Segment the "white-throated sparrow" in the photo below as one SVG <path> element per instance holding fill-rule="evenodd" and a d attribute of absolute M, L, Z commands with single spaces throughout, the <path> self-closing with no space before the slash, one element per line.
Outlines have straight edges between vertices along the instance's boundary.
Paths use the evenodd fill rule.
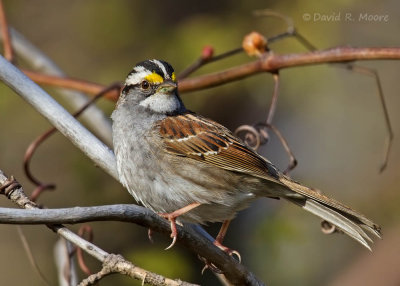
<path fill-rule="evenodd" d="M 239 210 L 246 208 L 250 202 L 260 197 L 284 198 L 332 224 L 369 249 L 368 241 L 372 241 L 364 231 L 364 229 L 380 238 L 380 227 L 362 215 L 343 204 L 296 182 L 284 175 L 270 162 L 246 146 L 225 127 L 213 121 L 187 110 L 178 95 L 176 78 L 172 66 L 166 62 L 158 60 L 147 60 L 137 64 L 128 76 L 112 117 L 113 121 L 113 141 L 120 180 L 137 201 L 170 220 L 173 240 L 172 246 L 176 238 L 176 229 L 175 220 L 198 223 L 213 222 L 225 222 L 214 244 L 226 250 L 221 244 L 229 222 Z"/>

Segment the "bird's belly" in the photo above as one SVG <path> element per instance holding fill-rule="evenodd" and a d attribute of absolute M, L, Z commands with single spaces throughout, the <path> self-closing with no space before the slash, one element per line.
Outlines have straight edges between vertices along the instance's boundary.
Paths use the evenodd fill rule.
<path fill-rule="evenodd" d="M 145 194 L 141 194 L 143 204 L 157 212 L 161 212 L 170 213 L 193 203 L 200 203 L 201 205 L 182 215 L 179 220 L 196 223 L 219 222 L 233 218 L 239 210 L 246 208 L 250 202 L 257 197 L 249 190 L 249 186 L 240 182 L 235 177 L 231 178 L 221 177 L 218 173 L 220 170 L 216 168 L 199 169 L 197 165 L 192 171 L 192 166 L 189 164 L 184 166 L 165 167 L 161 173 L 153 174 L 153 184 L 149 184 Z"/>
<path fill-rule="evenodd" d="M 182 215 L 178 220 L 196 223 L 215 222 L 220 222 L 228 219 L 232 219 L 238 211 L 245 208 L 255 197 L 246 184 L 243 184 L 234 174 L 230 175 L 225 171 L 221 172 L 219 168 L 194 165 L 190 160 L 184 163 L 176 164 L 168 160 L 166 161 L 148 157 L 154 152 L 142 152 L 139 154 L 145 154 L 145 157 L 139 158 L 131 158 L 136 164 L 129 166 L 124 166 L 125 160 L 119 160 L 121 165 L 119 169 L 123 178 L 123 182 L 133 196 L 146 207 L 158 213 L 170 213 L 193 203 L 200 203 L 201 205 Z M 146 162 L 153 162 L 152 166 L 146 165 Z"/>

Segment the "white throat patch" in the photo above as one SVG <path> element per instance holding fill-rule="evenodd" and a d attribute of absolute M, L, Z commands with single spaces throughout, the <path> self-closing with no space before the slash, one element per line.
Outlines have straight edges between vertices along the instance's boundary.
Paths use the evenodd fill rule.
<path fill-rule="evenodd" d="M 180 109 L 181 107 L 181 103 L 178 98 L 175 94 L 170 94 L 156 93 L 141 101 L 139 104 L 140 105 L 147 108 L 159 113 L 167 113 L 176 111 Z"/>

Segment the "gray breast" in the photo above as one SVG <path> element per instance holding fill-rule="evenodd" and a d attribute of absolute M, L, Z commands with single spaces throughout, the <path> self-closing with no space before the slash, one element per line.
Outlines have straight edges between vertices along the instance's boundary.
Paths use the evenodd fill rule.
<path fill-rule="evenodd" d="M 260 182 L 249 183 L 241 175 L 184 157 L 178 157 L 165 152 L 158 134 L 158 130 L 154 128 L 155 123 L 163 118 L 161 115 L 151 115 L 139 110 L 129 110 L 121 108 L 113 112 L 113 140 L 119 175 L 122 183 L 134 197 L 137 201 L 156 212 L 162 212 L 169 213 L 195 202 L 203 205 L 194 209 L 187 214 L 181 217 L 182 220 L 191 222 L 220 221 L 233 218 L 237 211 L 246 207 L 248 203 L 254 199 L 253 189 L 260 187 Z"/>

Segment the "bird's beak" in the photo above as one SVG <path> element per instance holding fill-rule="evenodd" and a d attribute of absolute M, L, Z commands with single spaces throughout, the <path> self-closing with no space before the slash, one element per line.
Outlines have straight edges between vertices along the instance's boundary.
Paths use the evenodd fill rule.
<path fill-rule="evenodd" d="M 174 82 L 170 80 L 166 80 L 162 84 L 161 83 L 157 89 L 157 93 L 169 94 L 173 94 L 176 90 L 177 88 L 177 84 Z"/>

